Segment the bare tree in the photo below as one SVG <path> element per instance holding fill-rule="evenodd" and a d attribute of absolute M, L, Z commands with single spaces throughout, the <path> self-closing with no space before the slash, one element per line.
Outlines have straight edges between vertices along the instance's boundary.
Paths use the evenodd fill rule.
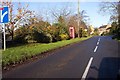
<path fill-rule="evenodd" d="M 118 3 L 118 21 L 120 27 L 120 0 Z"/>
<path fill-rule="evenodd" d="M 111 21 L 119 20 L 118 19 L 118 12 L 119 14 L 118 9 L 118 2 L 104 2 L 100 3 L 99 7 L 100 5 L 99 13 L 105 15 L 110 14 L 111 15 L 110 20 Z"/>
<path fill-rule="evenodd" d="M 69 21 L 68 25 L 75 27 L 75 30 L 78 31 L 77 19 L 77 15 L 72 15 L 74 16 L 70 16 L 68 21 Z M 81 20 L 79 28 L 86 29 L 87 28 L 86 23 L 82 20 Z M 78 32 L 77 31 L 77 33 L 78 33 Z"/>
<path fill-rule="evenodd" d="M 66 21 L 66 18 L 70 15 L 72 11 L 70 10 L 68 6 L 65 6 L 60 9 L 53 9 L 51 10 L 52 16 L 55 18 L 56 22 L 61 15 Z"/>
<path fill-rule="evenodd" d="M 76 15 L 70 16 L 69 16 L 68 20 L 69 18 L 68 23 L 68 25 L 71 26 L 75 27 L 75 31 L 78 31 L 77 18 L 77 16 Z"/>
<path fill-rule="evenodd" d="M 78 23 L 77 19 L 78 21 L 78 14 L 77 14 L 70 16 L 68 21 L 69 21 L 68 25 L 74 26 L 76 31 L 77 31 L 77 35 L 79 33 L 78 29 L 79 31 L 80 28 L 85 29 L 88 27 L 86 25 L 88 24 L 89 16 L 87 16 L 87 14 L 85 10 L 82 10 L 80 13 L 79 21 L 80 19 L 79 23 L 80 21 L 79 25 L 80 23 L 79 29 L 78 28 L 77 21 Z"/>

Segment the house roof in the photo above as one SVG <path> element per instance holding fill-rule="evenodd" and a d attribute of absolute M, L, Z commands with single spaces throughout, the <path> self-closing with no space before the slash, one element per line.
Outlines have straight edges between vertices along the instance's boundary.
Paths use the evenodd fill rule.
<path fill-rule="evenodd" d="M 106 28 L 107 26 L 108 25 L 103 25 L 98 28 Z"/>

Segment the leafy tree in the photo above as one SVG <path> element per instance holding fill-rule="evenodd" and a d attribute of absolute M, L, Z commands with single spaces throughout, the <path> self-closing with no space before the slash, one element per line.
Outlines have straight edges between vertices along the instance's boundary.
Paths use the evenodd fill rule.
<path fill-rule="evenodd" d="M 99 35 L 99 31 L 98 28 L 95 28 L 94 31 L 94 35 Z"/>
<path fill-rule="evenodd" d="M 13 5 L 12 1 L 4 1 L 6 2 L 2 1 L 2 5 L 1 3 L 0 5 L 4 6 L 8 6 L 10 9 L 10 21 L 7 25 L 6 23 L 6 28 L 12 38 L 12 41 L 14 37 L 14 33 L 15 29 L 21 26 L 21 24 L 22 22 L 22 25 L 26 25 L 26 23 L 29 23 L 29 19 L 34 16 L 33 11 L 28 10 L 27 7 L 28 9 L 28 3 L 27 5 L 22 7 L 21 3 L 18 3 L 17 14 L 13 14 L 13 9 L 14 3 Z"/>
<path fill-rule="evenodd" d="M 64 36 L 62 35 L 66 36 L 64 35 L 68 36 L 68 30 L 65 24 L 60 22 L 61 23 L 57 23 L 53 24 L 53 27 L 57 28 L 56 29 L 56 31 L 52 34 L 54 34 L 53 38 L 55 38 L 52 40 L 58 41 L 64 39 L 60 37 L 62 36 L 60 35 Z"/>
<path fill-rule="evenodd" d="M 32 32 L 31 32 L 33 37 L 35 37 L 32 39 L 38 42 L 44 42 L 49 43 L 47 42 L 52 42 L 52 39 L 50 27 L 51 26 L 49 22 L 46 22 L 42 20 L 39 21 L 33 25 L 31 25 L 31 26 L 33 30 Z M 37 36 L 38 36 L 38 37 L 37 38 Z"/>
<path fill-rule="evenodd" d="M 110 30 L 109 34 L 114 34 L 115 35 L 118 31 L 117 27 L 118 28 L 117 22 L 113 22 L 110 28 Z"/>

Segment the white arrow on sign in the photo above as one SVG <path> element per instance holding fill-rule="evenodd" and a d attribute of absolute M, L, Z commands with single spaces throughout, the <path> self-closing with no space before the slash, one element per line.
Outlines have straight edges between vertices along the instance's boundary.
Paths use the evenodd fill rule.
<path fill-rule="evenodd" d="M 8 11 L 6 11 L 2 16 L 2 10 L 1 12 L 1 22 L 3 22 L 3 20 L 4 16 L 8 14 Z"/>

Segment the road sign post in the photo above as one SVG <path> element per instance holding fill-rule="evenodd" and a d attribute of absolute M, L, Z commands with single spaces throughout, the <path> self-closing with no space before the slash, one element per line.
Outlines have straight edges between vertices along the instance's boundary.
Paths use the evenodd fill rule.
<path fill-rule="evenodd" d="M 7 7 L 2 7 L 4 8 L 0 8 L 0 24 L 1 22 L 3 26 L 3 30 L 4 42 L 4 50 L 6 50 L 6 40 L 5 33 L 6 35 L 5 30 L 5 23 L 8 23 L 9 21 L 9 8 Z"/>
<path fill-rule="evenodd" d="M 6 49 L 6 41 L 5 30 L 5 23 L 3 23 L 3 27 L 4 39 L 4 52 Z"/>

